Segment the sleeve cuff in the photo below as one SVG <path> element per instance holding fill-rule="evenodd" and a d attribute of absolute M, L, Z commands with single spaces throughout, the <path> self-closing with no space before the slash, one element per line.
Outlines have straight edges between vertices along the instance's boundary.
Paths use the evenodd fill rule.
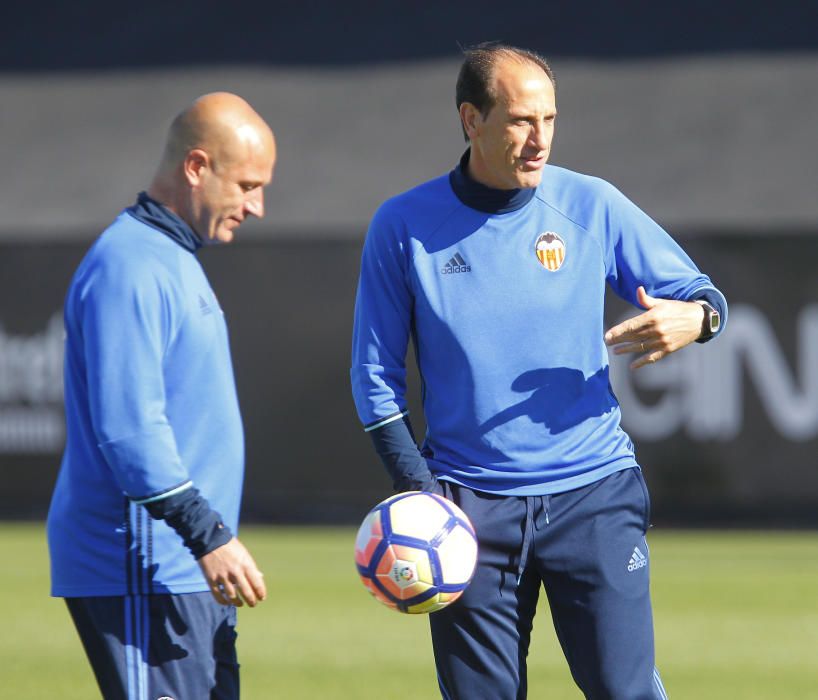
<path fill-rule="evenodd" d="M 230 529 L 223 524 L 220 514 L 211 508 L 208 502 L 193 485 L 181 491 L 157 500 L 149 500 L 142 503 L 152 518 L 164 520 L 174 529 L 197 560 L 203 556 L 230 541 L 233 535 Z"/>
<path fill-rule="evenodd" d="M 374 447 L 391 477 L 396 491 L 422 490 L 432 490 L 436 484 L 436 480 L 416 444 L 407 415 L 398 415 L 399 420 L 394 420 L 368 431 Z"/>

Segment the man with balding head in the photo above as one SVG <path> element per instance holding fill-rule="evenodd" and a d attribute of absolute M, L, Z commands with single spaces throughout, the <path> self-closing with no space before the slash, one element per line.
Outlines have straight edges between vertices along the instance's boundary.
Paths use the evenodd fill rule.
<path fill-rule="evenodd" d="M 263 189 L 271 181 L 276 157 L 275 139 L 269 127 L 244 99 L 226 92 L 201 96 L 173 121 L 159 168 L 149 188 L 105 230 L 86 255 L 73 278 L 65 301 L 65 391 L 67 442 L 49 513 L 48 528 L 53 595 L 65 598 L 104 698 L 237 698 L 239 685 L 235 645 L 236 606 L 254 606 L 267 596 L 262 573 L 236 536 L 244 466 L 243 434 L 223 313 L 194 254 L 203 245 L 230 242 L 247 216 L 264 216 Z"/>

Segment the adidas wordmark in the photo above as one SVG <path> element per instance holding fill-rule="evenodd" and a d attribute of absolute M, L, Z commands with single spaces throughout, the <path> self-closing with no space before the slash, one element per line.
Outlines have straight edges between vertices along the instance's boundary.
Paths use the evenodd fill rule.
<path fill-rule="evenodd" d="M 471 272 L 471 266 L 466 263 L 466 262 L 459 253 L 456 253 L 446 264 L 441 270 L 441 274 L 451 274 L 467 272 Z"/>

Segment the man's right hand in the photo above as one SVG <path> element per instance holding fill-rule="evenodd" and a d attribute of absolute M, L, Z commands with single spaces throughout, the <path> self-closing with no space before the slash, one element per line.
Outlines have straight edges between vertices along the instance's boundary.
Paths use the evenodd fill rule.
<path fill-rule="evenodd" d="M 246 602 L 251 608 L 266 598 L 266 589 L 262 574 L 246 547 L 235 537 L 227 543 L 202 556 L 198 561 L 215 600 L 222 605 L 242 606 Z"/>

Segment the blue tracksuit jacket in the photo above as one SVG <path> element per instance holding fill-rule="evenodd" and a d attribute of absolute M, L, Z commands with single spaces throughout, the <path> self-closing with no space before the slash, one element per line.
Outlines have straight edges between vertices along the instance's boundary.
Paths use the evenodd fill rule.
<path fill-rule="evenodd" d="M 237 527 L 244 466 L 244 442 L 224 316 L 193 250 L 125 210 L 93 245 L 76 272 L 65 300 L 65 390 L 67 442 L 48 518 L 53 595 L 70 597 L 154 593 L 184 593 L 209 590 L 195 560 L 174 530 L 163 521 L 154 521 L 136 501 L 168 496 L 195 485 L 234 533 Z M 181 221 L 170 216 L 186 237 L 196 236 Z"/>
<path fill-rule="evenodd" d="M 351 379 L 358 414 L 366 429 L 379 429 L 407 414 L 405 352 L 412 339 L 423 383 L 423 406 L 428 428 L 421 451 L 433 475 L 481 491 L 522 496 L 558 493 L 590 484 L 616 471 L 636 465 L 632 443 L 620 426 L 620 409 L 609 383 L 607 349 L 603 341 L 603 312 L 606 283 L 620 296 L 635 304 L 636 287 L 643 285 L 651 296 L 680 300 L 707 298 L 727 319 L 725 298 L 659 225 L 606 181 L 548 165 L 536 190 L 523 190 L 501 206 L 481 206 L 479 187 L 464 175 L 462 165 L 448 175 L 435 179 L 385 202 L 373 217 L 363 251 L 353 333 Z"/>

